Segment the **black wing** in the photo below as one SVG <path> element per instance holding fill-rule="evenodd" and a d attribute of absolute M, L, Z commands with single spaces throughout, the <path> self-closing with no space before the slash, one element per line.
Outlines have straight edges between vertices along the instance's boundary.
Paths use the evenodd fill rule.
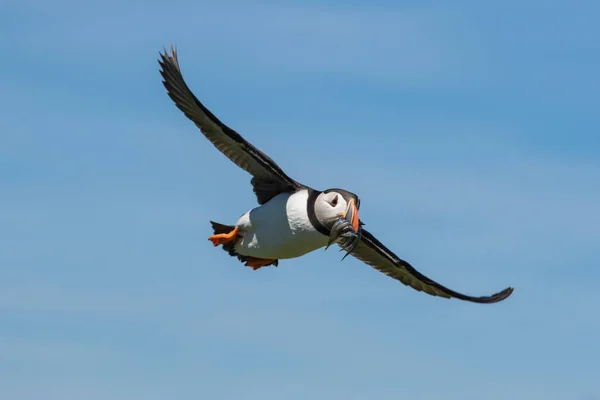
<path fill-rule="evenodd" d="M 418 291 L 422 291 L 434 296 L 438 296 L 446 298 L 455 298 L 476 303 L 495 303 L 503 300 L 510 296 L 514 289 L 510 287 L 490 296 L 475 297 L 456 292 L 434 281 L 420 273 L 411 265 L 398 257 L 381 243 L 370 233 L 363 229 L 361 239 L 355 250 L 351 254 L 358 259 L 389 276 Z"/>
<path fill-rule="evenodd" d="M 178 62 L 176 50 L 171 47 L 169 55 L 166 51 L 160 54 L 161 58 L 159 62 L 163 79 L 163 84 L 167 90 L 168 94 L 175 104 L 202 132 L 212 143 L 220 151 L 238 166 L 253 175 L 251 182 L 259 204 L 263 204 L 279 193 L 295 191 L 305 186 L 288 177 L 280 167 L 269 157 L 246 140 L 238 133 L 224 124 L 203 105 L 190 90 L 183 78 Z"/>

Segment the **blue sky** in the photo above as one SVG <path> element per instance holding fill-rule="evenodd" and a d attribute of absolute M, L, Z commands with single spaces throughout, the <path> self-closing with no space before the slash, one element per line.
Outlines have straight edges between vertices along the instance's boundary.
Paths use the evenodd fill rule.
<path fill-rule="evenodd" d="M 598 113 L 600 50 L 597 2 L 506 1 L 492 8 L 482 2 L 299 2 L 105 1 L 100 2 L 7 0 L 0 14 L 3 61 L 0 66 L 0 396 L 4 399 L 330 399 L 599 399 L 600 275 L 600 117 Z M 350 257 L 340 263 L 340 252 L 321 251 L 254 272 L 210 245 L 210 219 L 229 224 L 256 203 L 246 174 L 218 153 L 172 103 L 161 84 L 156 60 L 160 49 L 172 42 L 178 47 L 183 73 L 195 93 L 214 113 L 272 157 L 295 179 L 317 188 L 344 187 L 361 196 L 361 216 L 372 233 L 425 274 L 453 288 L 474 295 L 487 294 L 511 285 L 517 289 L 510 299 L 490 307 L 435 298 L 411 290 Z"/>

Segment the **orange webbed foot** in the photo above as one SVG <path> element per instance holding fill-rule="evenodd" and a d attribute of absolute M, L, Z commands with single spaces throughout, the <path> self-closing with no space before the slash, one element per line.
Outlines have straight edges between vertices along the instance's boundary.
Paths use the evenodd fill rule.
<path fill-rule="evenodd" d="M 216 234 L 207 238 L 214 244 L 212 245 L 216 246 L 231 242 L 235 240 L 236 240 L 239 230 L 236 226 L 232 231 L 228 233 Z"/>
<path fill-rule="evenodd" d="M 254 270 L 257 270 L 262 267 L 270 265 L 274 265 L 277 266 L 278 262 L 277 260 L 271 259 L 265 259 L 250 257 L 249 256 L 246 260 L 246 264 L 245 265 L 250 267 Z"/>

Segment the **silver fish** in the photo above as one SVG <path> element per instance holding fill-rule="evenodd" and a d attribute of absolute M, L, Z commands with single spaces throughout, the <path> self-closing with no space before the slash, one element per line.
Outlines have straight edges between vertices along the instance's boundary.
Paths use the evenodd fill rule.
<path fill-rule="evenodd" d="M 332 243 L 337 242 L 341 249 L 340 251 L 346 251 L 346 255 L 342 259 L 346 258 L 356 247 L 358 245 L 361 235 L 361 230 L 359 226 L 359 232 L 355 232 L 350 222 L 343 218 L 339 218 L 334 223 L 330 231 L 329 241 L 326 248 L 327 249 Z"/>

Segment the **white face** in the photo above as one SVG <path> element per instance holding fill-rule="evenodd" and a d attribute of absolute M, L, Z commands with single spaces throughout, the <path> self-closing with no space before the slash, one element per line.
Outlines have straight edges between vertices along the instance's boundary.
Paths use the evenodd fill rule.
<path fill-rule="evenodd" d="M 319 194 L 315 202 L 315 214 L 318 220 L 326 227 L 330 227 L 333 222 L 341 216 L 345 214 L 348 204 L 341 194 L 331 191 L 333 192 L 323 193 Z"/>

